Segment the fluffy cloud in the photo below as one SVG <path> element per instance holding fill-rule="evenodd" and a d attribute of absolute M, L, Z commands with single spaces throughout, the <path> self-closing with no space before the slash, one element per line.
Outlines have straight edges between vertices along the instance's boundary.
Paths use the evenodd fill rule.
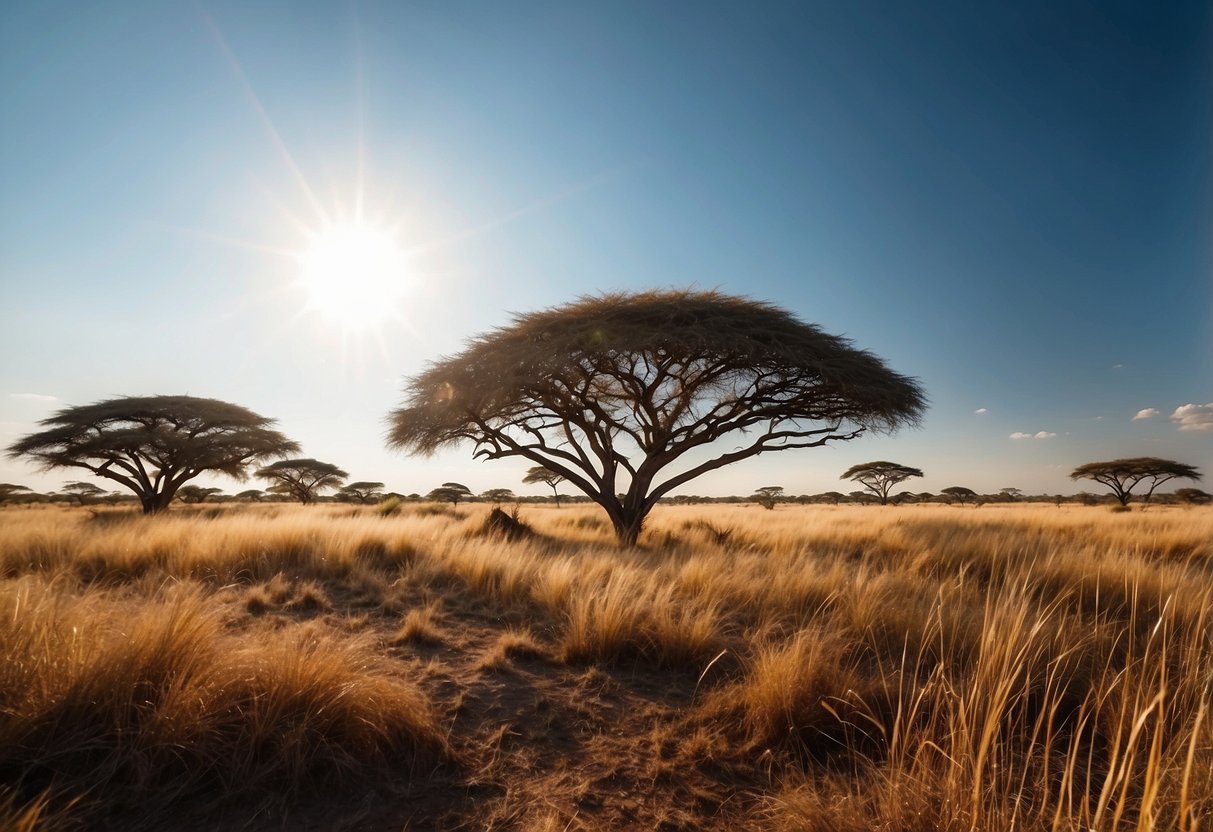
<path fill-rule="evenodd" d="M 23 400 L 43 402 L 50 402 L 59 401 L 57 396 L 35 393 L 24 392 L 22 393 L 10 393 L 9 397 L 14 399 Z"/>
<path fill-rule="evenodd" d="M 1056 437 L 1057 433 L 1042 430 L 1034 434 L 1023 432 L 1017 432 L 1010 434 L 1009 438 L 1013 440 L 1029 440 L 1034 439 L 1039 440 L 1050 439 Z"/>
<path fill-rule="evenodd" d="M 1205 404 L 1195 404 L 1191 403 L 1178 407 L 1171 415 L 1171 420 L 1176 423 L 1180 431 L 1205 432 L 1213 432 L 1213 402 Z"/>
<path fill-rule="evenodd" d="M 988 408 L 983 407 L 975 410 L 974 413 L 977 415 L 984 415 L 988 413 Z"/>
<path fill-rule="evenodd" d="M 1156 416 L 1160 415 L 1160 411 L 1153 407 L 1140 410 L 1137 413 L 1133 418 L 1133 421 L 1150 419 Z"/>

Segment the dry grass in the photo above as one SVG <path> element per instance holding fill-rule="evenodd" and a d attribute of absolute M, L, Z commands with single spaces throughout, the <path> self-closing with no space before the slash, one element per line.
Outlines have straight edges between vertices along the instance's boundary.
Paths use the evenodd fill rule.
<path fill-rule="evenodd" d="M 425 779 L 429 802 L 384 803 L 385 818 L 439 826 L 469 822 L 491 829 L 604 827 L 824 830 L 1199 830 L 1213 814 L 1213 510 L 1158 507 L 1125 513 L 1074 507 L 899 508 L 718 506 L 658 509 L 636 551 L 619 551 L 597 512 L 585 507 L 523 509 L 535 537 L 511 542 L 479 534 L 487 508 L 370 510 L 253 506 L 150 518 L 56 508 L 4 510 L 0 547 L 0 827 L 35 829 L 112 817 L 156 827 L 172 806 L 202 794 L 253 795 L 292 804 L 307 783 Z"/>

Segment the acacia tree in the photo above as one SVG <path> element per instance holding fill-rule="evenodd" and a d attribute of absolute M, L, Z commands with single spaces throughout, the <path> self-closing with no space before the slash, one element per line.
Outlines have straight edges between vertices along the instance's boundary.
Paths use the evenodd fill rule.
<path fill-rule="evenodd" d="M 364 504 L 382 499 L 383 482 L 359 481 L 342 486 L 337 493 L 339 497 L 355 501 Z"/>
<path fill-rule="evenodd" d="M 785 490 L 782 486 L 765 486 L 757 489 L 752 498 L 756 502 L 763 507 L 772 511 Z"/>
<path fill-rule="evenodd" d="M 879 358 L 772 305 L 713 292 L 669 291 L 587 297 L 568 305 L 516 317 L 512 324 L 474 339 L 461 354 L 438 361 L 408 383 L 404 405 L 390 413 L 390 446 L 425 455 L 464 441 L 473 443 L 475 457 L 486 459 L 522 457 L 559 474 L 605 509 L 621 545 L 634 545 L 647 515 L 660 498 L 702 474 L 765 452 L 812 447 L 853 439 L 868 431 L 890 431 L 919 419 L 926 404 L 917 382 L 890 370 Z M 726 436 L 739 443 L 725 449 L 715 443 Z"/>
<path fill-rule="evenodd" d="M 1144 482 L 1149 482 L 1149 487 L 1143 497 L 1143 502 L 1148 503 L 1154 491 L 1159 485 L 1176 478 L 1200 481 L 1201 475 L 1195 467 L 1170 460 L 1151 457 L 1141 457 L 1089 463 L 1076 468 L 1070 475 L 1073 480 L 1090 479 L 1109 487 L 1121 505 L 1127 505 L 1135 488 Z"/>
<path fill-rule="evenodd" d="M 1213 496 L 1200 489 L 1187 487 L 1175 490 L 1175 497 L 1181 502 L 1190 505 L 1205 505 L 1213 503 Z"/>
<path fill-rule="evenodd" d="M 97 499 L 106 493 L 105 490 L 93 483 L 78 481 L 74 481 L 65 483 L 61 490 L 68 496 L 77 500 L 79 505 L 84 506 L 91 500 Z"/>
<path fill-rule="evenodd" d="M 280 456 L 298 449 L 297 445 L 272 427 L 273 421 L 242 407 L 213 399 L 184 396 L 120 397 L 92 404 L 62 409 L 39 423 L 48 429 L 25 437 L 7 448 L 9 458 L 27 457 L 45 469 L 76 467 L 121 484 L 138 495 L 145 515 L 167 509 L 182 484 L 207 471 L 245 479 L 247 466 L 256 461 Z"/>
<path fill-rule="evenodd" d="M 970 488 L 959 486 L 953 486 L 942 489 L 941 493 L 955 499 L 963 505 L 970 499 L 975 501 L 977 496 L 976 492 Z"/>
<path fill-rule="evenodd" d="M 257 471 L 255 476 L 275 483 L 270 490 L 280 488 L 282 493 L 288 493 L 303 504 L 308 505 L 314 502 L 319 492 L 326 488 L 339 488 L 349 474 L 335 465 L 310 458 L 281 460 Z"/>
<path fill-rule="evenodd" d="M 923 477 L 923 472 L 919 469 L 885 461 L 876 461 L 854 465 L 841 475 L 840 479 L 848 479 L 861 483 L 879 499 L 881 505 L 888 505 L 890 489 L 895 485 L 911 477 Z"/>
<path fill-rule="evenodd" d="M 189 504 L 204 503 L 208 497 L 222 493 L 222 489 L 215 487 L 203 487 L 192 485 L 184 485 L 178 491 L 178 498 L 183 502 Z"/>
<path fill-rule="evenodd" d="M 511 489 L 505 488 L 496 488 L 486 490 L 480 495 L 482 499 L 498 504 L 516 499 L 514 493 Z"/>
<path fill-rule="evenodd" d="M 560 508 L 560 495 L 557 490 L 559 483 L 564 481 L 564 476 L 550 470 L 543 465 L 530 467 L 521 481 L 525 484 L 532 484 L 543 483 L 552 489 L 557 508 Z"/>
<path fill-rule="evenodd" d="M 19 496 L 23 492 L 27 494 L 32 493 L 28 487 L 20 485 L 7 483 L 0 483 L 0 503 L 5 502 L 15 495 Z"/>
<path fill-rule="evenodd" d="M 471 490 L 465 485 L 455 482 L 448 482 L 433 490 L 426 496 L 430 499 L 437 502 L 451 502 L 456 507 L 461 500 L 473 496 Z"/>

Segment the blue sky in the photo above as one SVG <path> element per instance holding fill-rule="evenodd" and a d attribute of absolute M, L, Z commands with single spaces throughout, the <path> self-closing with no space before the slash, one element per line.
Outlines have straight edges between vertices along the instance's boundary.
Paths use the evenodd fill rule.
<path fill-rule="evenodd" d="M 524 463 L 473 463 L 467 449 L 420 461 L 384 450 L 385 414 L 400 401 L 401 379 L 517 313 L 600 291 L 695 285 L 770 300 L 883 356 L 895 370 L 920 378 L 932 402 L 923 429 L 831 448 L 762 457 L 697 481 L 685 492 L 740 493 L 773 483 L 800 494 L 839 488 L 838 474 L 856 462 L 886 458 L 925 469 L 915 491 L 955 486 L 1074 492 L 1067 471 L 1094 459 L 1154 454 L 1195 464 L 1213 476 L 1213 171 L 1210 164 L 1212 14 L 1204 3 L 654 4 L 650 3 L 10 3 L 0 14 L 0 444 L 11 442 L 56 408 L 119 395 L 186 393 L 235 401 L 273 418 L 312 455 L 407 493 L 456 479 L 476 489 L 520 486 Z M 366 222 L 392 231 L 407 256 L 396 314 L 380 325 L 353 332 L 308 303 L 296 257 L 323 222 L 352 217 L 360 182 Z M 52 489 L 76 473 L 43 474 L 4 459 L 0 480 Z"/>

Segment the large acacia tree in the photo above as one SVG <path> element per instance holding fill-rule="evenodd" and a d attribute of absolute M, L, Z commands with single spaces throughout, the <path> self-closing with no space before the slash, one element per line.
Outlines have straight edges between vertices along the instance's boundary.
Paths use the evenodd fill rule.
<path fill-rule="evenodd" d="M 918 383 L 889 369 L 879 358 L 770 304 L 711 292 L 669 291 L 587 297 L 566 306 L 517 316 L 513 323 L 472 340 L 462 353 L 438 361 L 408 383 L 405 403 L 390 414 L 389 445 L 424 455 L 467 440 L 481 459 L 522 457 L 559 475 L 604 508 L 622 545 L 634 545 L 646 516 L 660 498 L 706 472 L 766 452 L 813 447 L 853 439 L 868 431 L 890 431 L 919 419 L 926 404 Z"/>
<path fill-rule="evenodd" d="M 1089 463 L 1078 467 L 1071 473 L 1071 479 L 1090 479 L 1109 487 L 1121 505 L 1127 505 L 1135 488 L 1140 484 L 1148 483 L 1148 488 L 1143 497 L 1143 502 L 1148 503 L 1154 491 L 1160 485 L 1175 478 L 1197 480 L 1201 478 L 1199 471 L 1193 466 L 1170 460 L 1151 457 L 1141 457 Z"/>
<path fill-rule="evenodd" d="M 297 445 L 272 427 L 273 421 L 237 405 L 213 399 L 184 396 L 156 396 L 152 397 L 121 397 L 88 405 L 64 408 L 39 423 L 48 429 L 26 436 L 6 449 L 11 458 L 27 457 L 45 469 L 78 467 L 127 487 L 137 495 L 146 515 L 167 509 L 183 483 L 207 471 L 244 479 L 250 463 L 279 456 L 298 450 Z"/>
<path fill-rule="evenodd" d="M 861 483 L 878 497 L 881 505 L 887 505 L 891 488 L 895 485 L 911 477 L 923 477 L 923 472 L 919 469 L 886 461 L 875 461 L 854 465 L 841 475 L 840 479 L 848 479 Z"/>

